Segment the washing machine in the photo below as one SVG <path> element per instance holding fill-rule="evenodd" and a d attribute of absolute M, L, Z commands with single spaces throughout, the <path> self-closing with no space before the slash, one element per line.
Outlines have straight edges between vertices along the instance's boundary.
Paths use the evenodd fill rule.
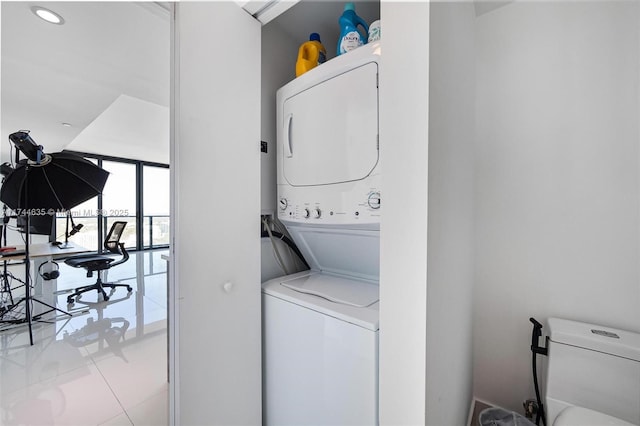
<path fill-rule="evenodd" d="M 310 266 L 310 270 L 263 282 L 263 394 L 264 424 L 270 425 L 378 425 L 379 239 L 381 204 L 378 117 L 378 71 L 381 57 L 379 42 L 369 44 L 320 65 L 281 88 L 277 93 L 277 165 L 278 219 L 283 223 Z"/>
<path fill-rule="evenodd" d="M 378 287 L 367 282 L 309 271 L 266 282 L 263 287 L 264 342 L 265 360 L 264 369 L 265 425 L 377 425 L 378 377 Z"/>

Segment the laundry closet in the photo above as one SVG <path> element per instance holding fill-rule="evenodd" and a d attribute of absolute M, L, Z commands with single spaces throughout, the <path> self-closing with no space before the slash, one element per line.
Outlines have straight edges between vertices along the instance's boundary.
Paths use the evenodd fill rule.
<path fill-rule="evenodd" d="M 278 215 L 276 184 L 276 90 L 295 79 L 295 63 L 299 47 L 313 31 L 319 33 L 328 53 L 328 63 L 334 60 L 343 2 L 309 2 L 303 0 L 263 25 L 234 2 L 191 2 L 176 4 L 174 41 L 173 182 L 175 227 L 170 302 L 170 421 L 174 424 L 258 424 L 262 422 L 262 280 L 285 274 L 264 264 L 272 249 L 260 239 L 261 215 Z M 362 204 L 370 197 L 383 196 L 384 213 L 380 224 L 380 310 L 379 423 L 422 423 L 437 413 L 436 404 L 445 412 L 456 406 L 454 417 L 466 415 L 471 382 L 469 357 L 459 355 L 470 353 L 470 316 L 457 315 L 457 306 L 443 312 L 440 308 L 452 287 L 438 276 L 444 272 L 433 266 L 433 284 L 427 288 L 427 245 L 431 256 L 440 255 L 455 259 L 458 255 L 449 253 L 446 247 L 468 237 L 466 231 L 445 242 L 427 242 L 427 217 L 443 237 L 469 218 L 445 215 L 453 207 L 444 193 L 468 195 L 471 179 L 465 175 L 451 179 L 443 169 L 428 170 L 435 158 L 441 165 L 458 154 L 448 148 L 431 152 L 429 122 L 431 100 L 429 93 L 429 4 L 356 2 L 356 12 L 368 22 L 381 19 L 381 66 L 379 96 L 379 149 L 385 171 L 379 187 L 364 190 Z M 450 381 L 427 384 L 429 374 L 438 375 L 445 364 L 455 367 Z M 461 95 L 438 93 L 438 107 L 453 107 Z M 448 21 L 467 18 L 456 12 L 443 18 Z M 455 326 L 456 332 L 436 346 L 441 334 L 448 334 Z M 453 66 L 443 53 L 442 69 Z M 313 23 L 317 18 L 328 16 L 332 22 Z M 466 129 L 468 121 L 457 119 L 457 127 Z M 448 324 L 444 318 L 456 314 L 456 321 Z M 445 141 L 449 136 L 435 131 L 434 135 Z M 459 254 L 467 269 L 467 252 Z M 456 393 L 445 393 L 450 386 L 461 390 Z M 441 30 L 446 36 L 452 31 L 448 25 Z M 432 176 L 438 187 L 427 186 Z M 433 400 L 434 410 L 425 410 Z M 435 344 L 426 345 L 430 335 Z M 433 316 L 430 327 L 426 317 Z"/>
<path fill-rule="evenodd" d="M 283 224 L 309 265 L 310 271 L 301 272 L 282 270 L 286 274 L 263 283 L 262 323 L 263 381 L 263 425 L 360 424 L 378 425 L 379 268 L 380 219 L 383 211 L 380 186 L 382 179 L 383 162 L 379 154 L 379 111 L 378 80 L 381 55 L 380 42 L 372 39 L 368 43 L 318 65 L 279 88 L 276 94 L 276 161 L 277 207 L 274 216 Z M 272 23 L 285 30 L 304 21 L 299 15 L 312 18 L 311 23 L 324 20 L 313 33 L 337 34 L 338 27 L 333 9 L 337 4 L 303 3 L 281 16 L 282 23 Z M 378 4 L 366 3 L 371 9 L 371 17 L 366 18 L 361 38 L 368 37 L 366 23 L 378 20 Z M 266 53 L 282 44 L 271 47 L 263 43 Z M 325 9 L 328 4 L 333 7 L 328 17 Z M 361 17 L 362 10 L 356 6 L 354 11 Z M 304 12 L 310 5 L 318 10 Z"/>

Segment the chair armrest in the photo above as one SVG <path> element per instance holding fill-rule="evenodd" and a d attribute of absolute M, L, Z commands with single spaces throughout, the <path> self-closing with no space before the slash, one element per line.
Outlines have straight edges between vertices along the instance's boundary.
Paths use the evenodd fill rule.
<path fill-rule="evenodd" d="M 112 267 L 121 264 L 125 262 L 129 259 L 129 255 L 125 248 L 124 244 L 125 243 L 121 242 L 117 244 L 119 245 L 120 251 L 123 257 L 119 260 L 112 263 L 111 263 L 110 267 Z"/>

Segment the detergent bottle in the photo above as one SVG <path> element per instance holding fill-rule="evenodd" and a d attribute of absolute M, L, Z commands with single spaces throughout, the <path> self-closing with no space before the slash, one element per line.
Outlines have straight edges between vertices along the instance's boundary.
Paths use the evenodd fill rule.
<path fill-rule="evenodd" d="M 355 7 L 354 3 L 350 2 L 345 4 L 344 11 L 340 17 L 339 22 L 341 29 L 340 35 L 338 40 L 337 55 L 340 55 L 356 48 L 366 43 L 368 35 L 368 27 L 364 20 L 355 13 Z M 358 26 L 362 26 L 364 33 L 359 32 Z"/>
<path fill-rule="evenodd" d="M 309 70 L 326 61 L 326 49 L 322 44 L 318 33 L 311 33 L 308 41 L 302 44 L 299 49 L 297 62 L 296 63 L 296 77 L 298 77 Z"/>

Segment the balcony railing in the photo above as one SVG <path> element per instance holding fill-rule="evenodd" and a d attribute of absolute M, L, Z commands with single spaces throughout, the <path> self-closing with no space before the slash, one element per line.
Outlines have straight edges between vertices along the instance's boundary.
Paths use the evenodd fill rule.
<path fill-rule="evenodd" d="M 170 215 L 147 215 L 143 217 L 142 222 L 143 227 L 142 232 L 142 244 L 138 245 L 137 225 L 135 216 L 75 216 L 74 214 L 73 219 L 76 225 L 83 224 L 82 230 L 71 237 L 69 240 L 88 249 L 98 250 L 102 244 L 113 222 L 120 220 L 126 221 L 127 225 L 121 238 L 124 243 L 126 248 L 135 250 L 139 248 L 143 249 L 167 247 L 170 241 Z M 58 241 L 64 241 L 65 234 L 66 220 L 64 216 L 56 217 L 56 233 Z M 102 220 L 102 238 L 98 238 L 99 220 Z"/>
<path fill-rule="evenodd" d="M 170 215 L 151 215 L 143 217 L 143 248 L 154 248 L 168 246 L 170 242 Z"/>

